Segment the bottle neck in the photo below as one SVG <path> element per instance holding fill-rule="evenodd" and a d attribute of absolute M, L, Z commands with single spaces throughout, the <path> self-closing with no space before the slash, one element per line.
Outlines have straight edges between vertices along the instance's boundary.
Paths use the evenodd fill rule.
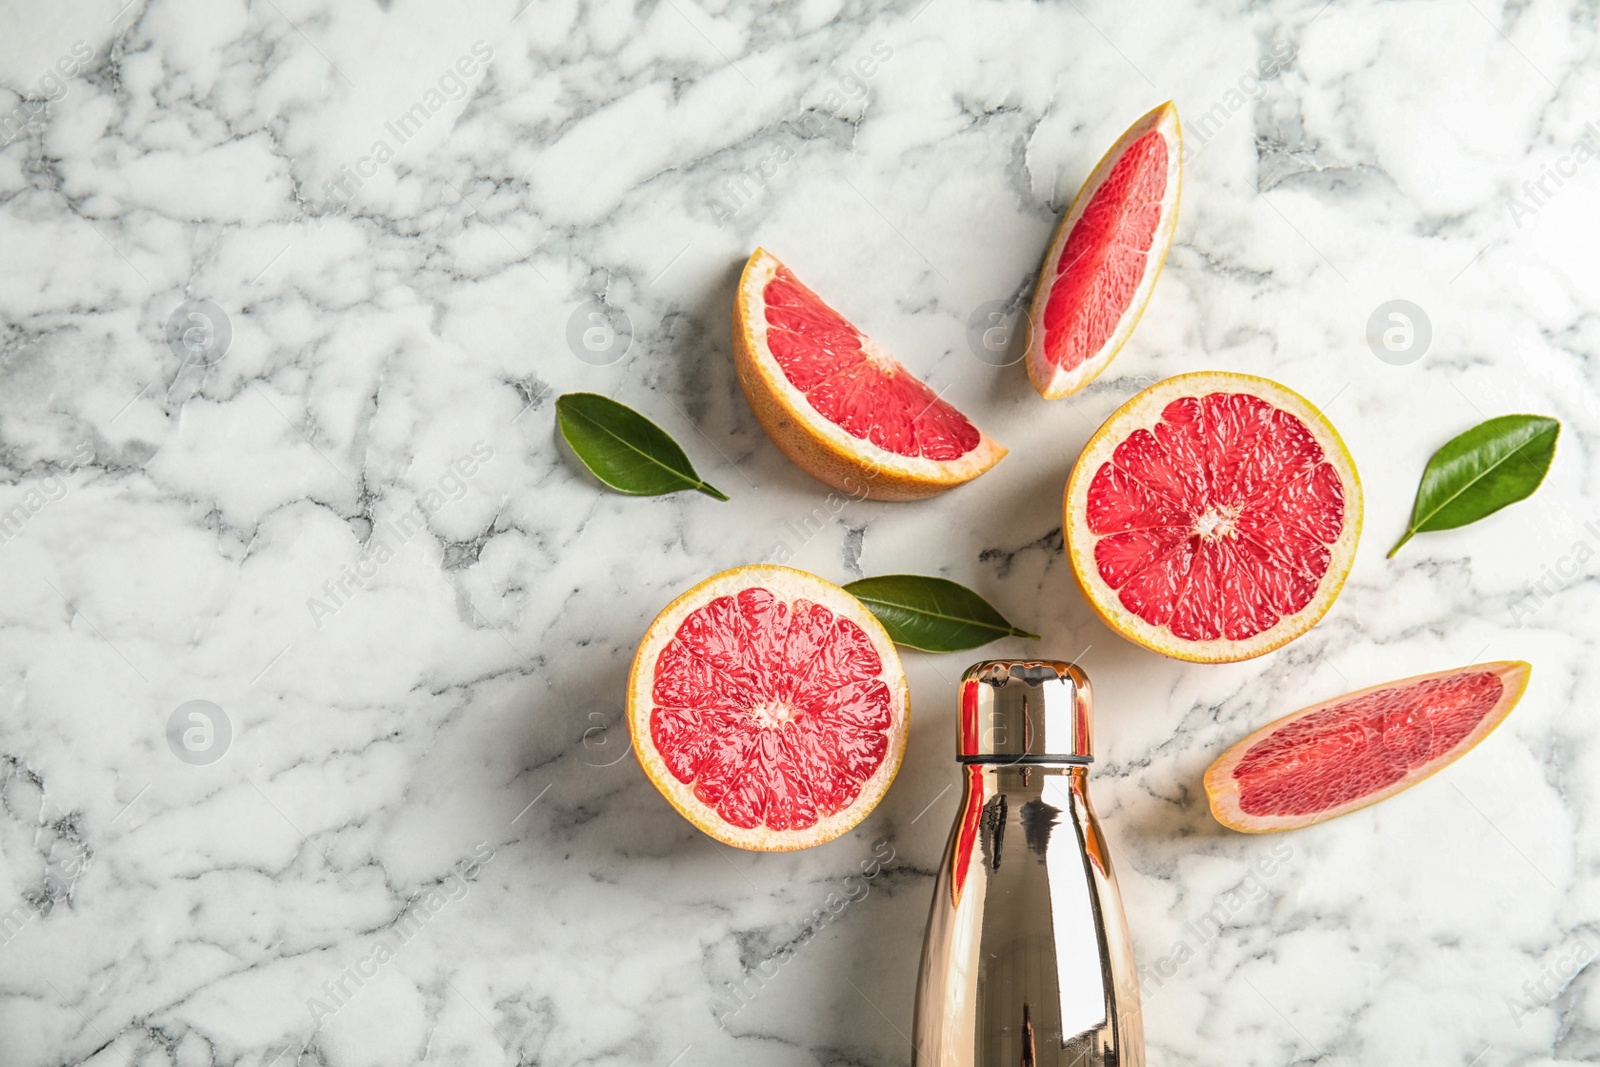
<path fill-rule="evenodd" d="M 1006 761 L 987 761 L 966 760 L 961 761 L 967 768 L 989 774 L 1029 774 L 1058 775 L 1069 774 L 1086 776 L 1089 768 L 1088 763 L 1079 761 L 1032 761 L 1028 762 Z"/>

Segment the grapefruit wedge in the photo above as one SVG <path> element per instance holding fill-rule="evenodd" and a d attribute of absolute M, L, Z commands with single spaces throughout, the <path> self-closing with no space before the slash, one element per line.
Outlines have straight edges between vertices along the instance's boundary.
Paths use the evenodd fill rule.
<path fill-rule="evenodd" d="M 1228 749 L 1207 771 L 1203 780 L 1212 812 L 1220 823 L 1241 832 L 1258 833 L 1281 831 L 1319 823 L 1384 800 L 1429 777 L 1464 755 L 1500 724 L 1522 696 L 1532 668 L 1525 661 L 1497 661 L 1427 674 L 1379 685 L 1305 708 L 1265 726 Z"/>
<path fill-rule="evenodd" d="M 1265 654 L 1303 634 L 1326 613 L 1341 589 L 1354 559 L 1362 518 L 1362 494 L 1354 463 L 1331 423 L 1303 397 L 1269 379 L 1225 372 L 1196 372 L 1164 380 L 1136 395 L 1110 416 L 1089 440 L 1069 476 L 1064 499 L 1064 531 L 1072 567 L 1087 600 L 1108 626 L 1131 641 L 1174 658 L 1199 662 L 1231 662 Z"/>
<path fill-rule="evenodd" d="M 741 386 L 764 431 L 789 458 L 814 478 L 853 496 L 884 500 L 907 500 L 931 496 L 968 481 L 994 466 L 1007 452 L 805 286 L 777 259 L 759 247 L 748 260 L 739 284 L 734 313 L 735 358 Z"/>
<path fill-rule="evenodd" d="M 1176 109 L 1170 101 L 1139 118 L 1100 160 L 1075 198 L 1057 230 L 1041 268 L 1031 308 L 1026 364 L 1031 381 L 1042 396 L 1051 400 L 1078 392 L 1106 368 L 1131 334 L 1150 296 L 1169 248 L 1176 223 L 1181 180 L 1181 134 Z"/>
<path fill-rule="evenodd" d="M 633 748 L 649 780 L 684 817 L 716 840 L 748 850 L 787 851 L 827 842 L 856 826 L 879 803 L 899 768 L 908 735 L 909 691 L 892 639 L 869 611 L 847 592 L 809 573 L 772 564 L 734 568 L 707 579 L 672 601 L 652 623 L 636 651 L 629 682 L 627 712 Z"/>

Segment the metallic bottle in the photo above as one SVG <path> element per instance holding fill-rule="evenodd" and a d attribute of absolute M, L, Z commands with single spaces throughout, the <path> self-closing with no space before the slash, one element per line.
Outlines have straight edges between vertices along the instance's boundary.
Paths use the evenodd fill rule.
<path fill-rule="evenodd" d="M 1092 758 L 1092 701 L 1089 680 L 1079 667 L 1059 661 L 1003 661 L 979 662 L 964 673 L 960 687 L 958 755 L 966 779 L 964 798 L 937 878 L 919 976 L 913 1037 L 914 1067 L 1144 1067 L 1144 1053 L 1137 973 L 1110 856 L 1087 793 L 1087 771 Z"/>

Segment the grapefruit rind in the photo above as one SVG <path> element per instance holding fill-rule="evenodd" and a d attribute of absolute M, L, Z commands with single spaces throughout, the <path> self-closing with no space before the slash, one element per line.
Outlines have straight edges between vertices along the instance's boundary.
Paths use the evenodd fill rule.
<path fill-rule="evenodd" d="M 1267 654 L 1304 634 L 1326 614 L 1338 596 L 1353 564 L 1362 524 L 1364 501 L 1356 465 L 1335 428 L 1309 400 L 1283 385 L 1263 377 L 1230 372 L 1200 371 L 1167 378 L 1137 394 L 1107 418 L 1083 448 L 1069 476 L 1063 503 L 1065 541 L 1074 573 L 1089 605 L 1109 628 L 1130 641 L 1175 659 L 1205 663 L 1235 662 Z M 1153 427 L 1172 400 L 1215 393 L 1250 393 L 1296 416 L 1308 428 L 1340 475 L 1344 492 L 1344 524 L 1337 541 L 1330 548 L 1331 558 L 1311 601 L 1297 613 L 1283 616 L 1271 627 L 1245 640 L 1185 641 L 1164 628 L 1150 624 L 1122 604 L 1117 593 L 1100 576 L 1094 557 L 1095 535 L 1087 525 L 1087 491 L 1097 470 L 1111 458 L 1116 446 L 1138 429 Z"/>
<path fill-rule="evenodd" d="M 737 374 L 742 390 L 764 431 L 788 458 L 814 478 L 853 497 L 893 501 L 919 499 L 945 492 L 982 474 L 1005 456 L 1008 450 L 979 429 L 979 444 L 957 459 L 944 461 L 897 454 L 851 434 L 817 412 L 803 392 L 792 384 L 768 348 L 764 291 L 783 264 L 763 248 L 758 247 L 747 262 L 738 286 L 733 316 L 734 348 Z M 865 335 L 862 346 L 877 363 L 888 364 L 896 361 Z"/>
<path fill-rule="evenodd" d="M 806 571 L 775 565 L 759 564 L 736 567 L 711 576 L 675 598 L 653 621 L 638 645 L 628 680 L 627 717 L 632 748 L 647 778 L 677 811 L 708 836 L 731 846 L 754 851 L 790 851 L 817 845 L 841 836 L 859 824 L 878 805 L 900 768 L 909 734 L 909 687 L 895 645 L 881 623 L 850 593 Z M 867 633 L 883 663 L 882 680 L 890 689 L 893 721 L 887 733 L 888 747 L 881 765 L 863 785 L 856 799 L 847 807 L 803 830 L 777 831 L 763 825 L 747 829 L 729 824 L 695 795 L 693 784 L 678 781 L 655 748 L 650 723 L 654 700 L 655 663 L 688 615 L 715 599 L 760 586 L 789 602 L 803 597 L 854 623 Z"/>
<path fill-rule="evenodd" d="M 1242 833 L 1274 833 L 1317 824 L 1370 806 L 1406 790 L 1444 769 L 1468 753 L 1503 721 L 1524 694 L 1531 672 L 1531 664 L 1523 660 L 1489 662 L 1425 674 L 1388 682 L 1326 700 L 1269 723 L 1231 746 L 1205 771 L 1204 786 L 1213 817 L 1224 826 Z M 1236 765 L 1253 746 L 1292 723 L 1328 707 L 1375 693 L 1431 680 L 1487 671 L 1499 675 L 1503 688 L 1499 699 L 1467 736 L 1449 750 L 1383 789 L 1322 811 L 1292 816 L 1264 816 L 1248 814 L 1240 808 L 1238 784 L 1232 773 Z"/>
<path fill-rule="evenodd" d="M 1137 119 L 1100 160 L 1074 198 L 1056 230 L 1041 267 L 1029 313 L 1026 367 L 1035 389 L 1046 399 L 1059 399 L 1080 391 L 1104 371 L 1132 334 L 1139 321 L 1162 270 L 1176 226 L 1181 189 L 1182 133 L 1175 105 L 1170 100 Z M 1160 129 L 1168 145 L 1167 176 L 1161 220 L 1151 241 L 1145 273 L 1113 332 L 1099 351 L 1071 370 L 1063 370 L 1046 359 L 1042 326 L 1048 301 L 1059 275 L 1052 267 L 1057 263 L 1072 231 L 1128 146 L 1153 129 Z"/>

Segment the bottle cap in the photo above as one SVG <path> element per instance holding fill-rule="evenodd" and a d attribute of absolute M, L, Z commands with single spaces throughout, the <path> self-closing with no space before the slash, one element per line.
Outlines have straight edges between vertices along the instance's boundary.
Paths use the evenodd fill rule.
<path fill-rule="evenodd" d="M 964 763 L 1007 764 L 1089 763 L 1092 759 L 1092 693 L 1088 676 L 1076 665 L 1061 661 L 1035 660 L 989 660 L 972 665 L 962 676 L 959 694 L 958 760 Z"/>

